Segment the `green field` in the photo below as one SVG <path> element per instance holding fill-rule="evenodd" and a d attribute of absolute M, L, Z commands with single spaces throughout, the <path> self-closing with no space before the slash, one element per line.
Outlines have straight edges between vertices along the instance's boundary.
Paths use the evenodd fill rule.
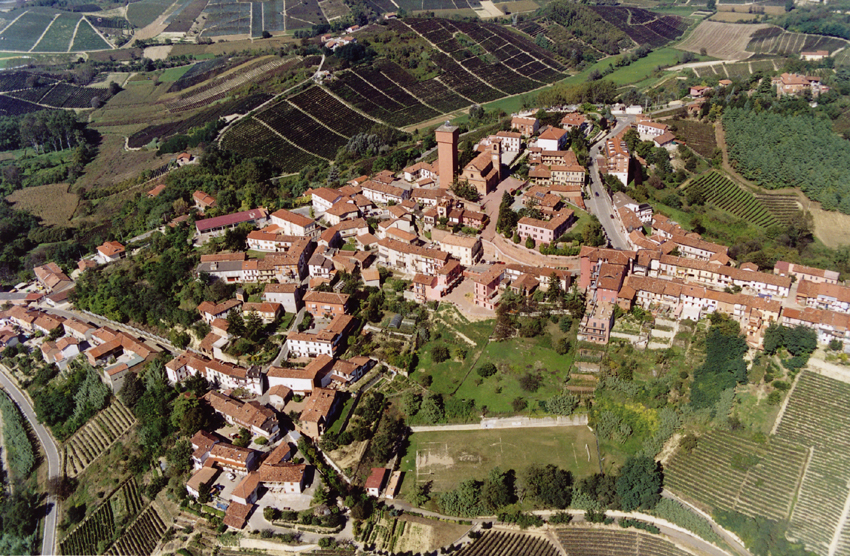
<path fill-rule="evenodd" d="M 100 50 L 111 49 L 111 47 L 93 28 L 89 22 L 86 20 L 80 23 L 72 47 L 72 51 L 79 51 Z"/>
<path fill-rule="evenodd" d="M 127 19 L 135 26 L 141 28 L 150 24 L 160 16 L 173 2 L 172 0 L 143 0 L 130 4 L 127 9 Z"/>
<path fill-rule="evenodd" d="M 80 19 L 80 15 L 67 14 L 63 14 L 54 20 L 47 31 L 39 42 L 33 48 L 33 52 L 65 52 L 69 49 L 77 23 Z"/>
<path fill-rule="evenodd" d="M 532 463 L 543 465 L 552 464 L 570 470 L 576 478 L 580 478 L 599 471 L 595 437 L 592 431 L 584 426 L 467 431 L 425 432 L 413 433 L 409 438 L 409 447 L 401 462 L 401 470 L 406 473 L 403 492 L 410 492 L 417 479 L 421 482 L 433 481 L 433 490 L 439 492 L 450 490 L 464 480 L 485 478 L 489 470 L 498 466 L 503 470 L 514 469 L 519 474 Z"/>
<path fill-rule="evenodd" d="M 0 33 L 0 48 L 5 51 L 16 52 L 28 51 L 34 46 L 36 42 L 53 19 L 53 14 L 41 12 L 28 11 Z M 18 14 L 10 14 L 8 19 L 14 19 Z"/>
<path fill-rule="evenodd" d="M 192 63 L 190 65 L 175 67 L 167 69 L 160 75 L 159 80 L 161 82 L 172 82 L 176 81 L 186 73 L 192 67 Z"/>
<path fill-rule="evenodd" d="M 567 378 L 573 359 L 572 354 L 559 355 L 550 347 L 546 335 L 535 338 L 516 338 L 501 342 L 495 342 L 488 344 L 476 365 L 476 368 L 488 362 L 495 364 L 500 372 L 484 380 L 472 371 L 455 394 L 460 398 L 474 400 L 478 408 L 486 407 L 488 414 L 499 413 L 515 414 L 511 404 L 515 398 L 523 398 L 528 402 L 528 410 L 537 410 L 537 401 L 543 401 L 560 392 Z M 538 374 L 541 379 L 541 384 L 535 392 L 528 392 L 521 387 L 519 380 L 525 373 Z M 560 335 L 556 325 L 550 325 L 550 333 Z"/>

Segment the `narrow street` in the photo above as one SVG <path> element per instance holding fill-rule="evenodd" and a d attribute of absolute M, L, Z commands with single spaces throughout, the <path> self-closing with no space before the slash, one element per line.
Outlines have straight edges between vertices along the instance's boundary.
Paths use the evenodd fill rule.
<path fill-rule="evenodd" d="M 613 204 L 602 182 L 596 160 L 604 146 L 607 139 L 623 131 L 635 120 L 635 116 L 619 116 L 617 126 L 590 148 L 589 155 L 592 161 L 590 168 L 590 176 L 591 180 L 589 190 L 591 194 L 586 202 L 589 212 L 597 216 L 601 223 L 612 247 L 616 249 L 629 249 L 629 244 L 627 239 L 621 232 L 615 222 Z"/>
<path fill-rule="evenodd" d="M 35 412 L 28 398 L 17 386 L 9 376 L 10 372 L 5 366 L 0 365 L 0 384 L 17 404 L 24 416 L 30 423 L 44 449 L 45 456 L 48 464 L 48 478 L 60 477 L 60 461 L 59 451 L 48 430 L 38 422 Z M 58 507 L 57 502 L 53 496 L 48 496 L 45 502 L 45 509 L 43 539 L 41 555 L 55 555 L 56 533 Z"/>

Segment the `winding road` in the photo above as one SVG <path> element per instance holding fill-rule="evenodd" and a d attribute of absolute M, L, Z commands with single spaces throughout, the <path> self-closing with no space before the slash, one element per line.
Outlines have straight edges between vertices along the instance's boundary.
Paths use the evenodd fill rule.
<path fill-rule="evenodd" d="M 4 366 L 0 364 L 0 384 L 17 404 L 35 432 L 44 449 L 48 464 L 48 477 L 52 478 L 60 476 L 60 458 L 57 446 L 48 430 L 38 422 L 35 412 L 27 396 L 21 391 L 10 377 L 10 371 Z M 49 494 L 46 503 L 46 514 L 44 520 L 44 526 L 43 541 L 41 555 L 55 555 L 56 533 L 56 528 L 58 516 L 58 508 L 55 498 Z"/>

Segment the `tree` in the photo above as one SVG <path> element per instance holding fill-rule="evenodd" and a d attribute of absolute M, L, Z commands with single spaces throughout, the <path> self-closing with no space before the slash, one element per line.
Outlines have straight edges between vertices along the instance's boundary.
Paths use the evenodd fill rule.
<path fill-rule="evenodd" d="M 261 35 L 263 39 L 273 38 L 270 32 L 266 30 L 263 30 Z"/>
<path fill-rule="evenodd" d="M 416 483 L 414 486 L 414 491 L 411 498 L 411 503 L 415 506 L 420 507 L 427 503 L 431 498 L 430 494 L 433 483 L 431 480 L 424 483 Z"/>
<path fill-rule="evenodd" d="M 411 389 L 404 392 L 402 399 L 402 406 L 404 413 L 410 416 L 416 415 L 420 409 L 422 401 L 422 396 Z"/>
<path fill-rule="evenodd" d="M 536 244 L 534 239 L 530 236 L 529 235 L 526 239 L 525 243 L 525 247 L 529 249 L 534 249 Z"/>
<path fill-rule="evenodd" d="M 573 480 L 572 474 L 551 464 L 543 466 L 534 462 L 524 473 L 522 479 L 523 490 L 526 495 L 544 507 L 563 509 L 570 505 L 571 499 Z"/>
<path fill-rule="evenodd" d="M 477 374 L 483 378 L 487 378 L 495 374 L 496 374 L 497 370 L 496 366 L 492 362 L 487 362 L 479 367 L 477 370 Z"/>
<path fill-rule="evenodd" d="M 844 344 L 840 341 L 842 340 L 835 339 L 831 339 L 828 345 L 828 348 L 833 351 L 838 351 L 842 349 Z"/>
<path fill-rule="evenodd" d="M 441 422 L 445 416 L 442 396 L 438 394 L 430 394 L 423 400 L 419 413 L 426 422 L 433 423 Z"/>
<path fill-rule="evenodd" d="M 200 403 L 199 399 L 193 396 L 181 396 L 175 401 L 171 415 L 171 424 L 183 434 L 189 436 L 206 427 L 208 420 L 205 406 Z"/>
<path fill-rule="evenodd" d="M 653 509 L 660 499 L 663 482 L 663 473 L 660 465 L 652 457 L 644 456 L 636 456 L 628 459 L 622 468 L 616 484 L 616 490 L 623 511 L 629 512 L 641 509 Z"/>
<path fill-rule="evenodd" d="M 211 502 L 211 489 L 209 483 L 201 483 L 198 488 L 198 497 L 197 499 L 199 503 L 204 504 Z"/>
<path fill-rule="evenodd" d="M 144 383 L 140 380 L 135 372 L 131 372 L 126 375 L 123 385 L 118 393 L 118 397 L 125 406 L 131 409 L 134 407 L 145 391 Z"/>
<path fill-rule="evenodd" d="M 586 226 L 582 233 L 582 242 L 586 245 L 596 247 L 602 246 L 606 244 L 605 233 L 601 223 L 595 215 L 591 215 L 591 220 Z"/>
<path fill-rule="evenodd" d="M 432 360 L 436 363 L 442 363 L 450 358 L 450 354 L 447 346 L 442 344 L 438 344 L 432 348 L 431 352 Z"/>

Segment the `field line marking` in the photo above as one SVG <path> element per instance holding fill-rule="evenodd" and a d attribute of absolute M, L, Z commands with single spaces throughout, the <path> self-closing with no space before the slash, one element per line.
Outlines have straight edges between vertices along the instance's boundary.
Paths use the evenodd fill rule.
<path fill-rule="evenodd" d="M 60 14 L 55 14 L 52 20 L 44 30 L 35 43 L 27 52 L 32 52 L 35 48 L 41 41 L 57 19 L 58 19 Z"/>
<path fill-rule="evenodd" d="M 27 14 L 31 10 L 26 10 L 17 17 L 10 22 L 1 30 L 0 31 L 0 35 L 1 35 L 10 27 L 22 17 Z"/>
<path fill-rule="evenodd" d="M 66 52 L 71 52 L 72 47 L 74 43 L 80 24 L 83 21 L 84 17 L 81 17 L 77 22 Z"/>
<path fill-rule="evenodd" d="M 330 160 L 320 156 L 316 154 L 306 150 L 301 147 L 288 139 L 268 124 L 258 118 L 252 118 L 256 121 L 271 131 L 276 135 L 288 143 L 292 145 L 302 151 L 313 156 L 326 160 L 330 162 Z"/>
<path fill-rule="evenodd" d="M 795 379 L 791 386 L 791 387 L 784 399 L 781 407 L 774 422 L 772 429 L 771 427 L 770 435 L 775 435 L 779 425 L 783 417 L 789 402 L 803 373 L 800 373 Z"/>

